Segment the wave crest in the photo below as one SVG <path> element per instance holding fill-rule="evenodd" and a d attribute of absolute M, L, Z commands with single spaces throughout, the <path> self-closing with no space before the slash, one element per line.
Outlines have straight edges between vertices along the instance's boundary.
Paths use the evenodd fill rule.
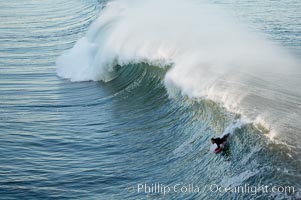
<path fill-rule="evenodd" d="M 252 107 L 243 102 L 257 91 L 249 89 L 250 81 L 245 79 L 245 74 L 259 78 L 273 71 L 286 72 L 295 67 L 297 63 L 282 49 L 247 29 L 247 28 L 230 17 L 222 10 L 213 5 L 203 2 L 197 2 L 193 0 L 159 0 L 148 0 L 144 1 L 136 0 L 117 0 L 107 4 L 96 21 L 90 27 L 85 37 L 78 40 L 72 49 L 59 57 L 57 61 L 57 72 L 59 76 L 76 81 L 101 80 L 106 82 L 115 78 L 114 68 L 116 65 L 125 66 L 131 63 L 139 63 L 144 62 L 161 67 L 172 66 L 167 72 L 164 79 L 165 86 L 170 94 L 177 91 L 192 98 L 207 98 L 220 103 L 231 111 L 244 114 L 255 120 L 259 113 L 252 110 Z"/>

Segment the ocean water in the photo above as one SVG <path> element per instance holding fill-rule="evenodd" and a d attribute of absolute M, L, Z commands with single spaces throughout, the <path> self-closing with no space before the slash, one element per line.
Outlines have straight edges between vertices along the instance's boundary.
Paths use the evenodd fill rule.
<path fill-rule="evenodd" d="M 301 2 L 296 0 L 205 1 L 197 0 L 144 0 L 119 0 L 113 1 L 91 0 L 22 0 L 0 1 L 0 199 L 232 199 L 297 199 L 301 198 L 301 51 Z M 214 154 L 210 138 L 219 137 L 230 132 L 229 148 L 219 154 Z M 254 191 L 256 186 L 278 187 L 277 191 Z M 248 192 L 224 191 L 238 186 L 251 188 Z M 286 186 L 294 187 L 294 191 L 283 191 Z M 172 190 L 164 193 L 158 187 L 168 188 Z"/>

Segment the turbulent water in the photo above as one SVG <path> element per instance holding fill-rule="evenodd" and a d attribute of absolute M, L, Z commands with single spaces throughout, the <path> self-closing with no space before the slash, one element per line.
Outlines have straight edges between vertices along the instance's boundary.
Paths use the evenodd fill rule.
<path fill-rule="evenodd" d="M 112 1 L 90 0 L 44 0 L 0 1 L 0 195 L 0 199 L 197 199 L 297 199 L 301 197 L 301 86 L 301 23 L 301 1 L 233 1 L 169 0 L 120 0 Z M 237 186 L 294 186 L 295 192 L 226 192 L 212 191 L 212 185 L 233 188 Z M 138 190 L 139 184 L 171 186 L 178 184 L 189 187 L 198 186 L 200 191 L 169 192 L 165 194 L 157 191 Z M 229 148 L 220 154 L 214 154 L 209 138 L 221 136 L 230 132 Z"/>

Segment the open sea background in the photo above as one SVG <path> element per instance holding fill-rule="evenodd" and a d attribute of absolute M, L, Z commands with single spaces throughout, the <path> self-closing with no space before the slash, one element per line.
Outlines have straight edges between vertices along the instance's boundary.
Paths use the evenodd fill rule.
<path fill-rule="evenodd" d="M 101 33 L 106 27 L 90 24 L 103 16 L 110 17 L 110 13 L 102 14 L 105 10 L 114 12 L 115 6 L 107 8 L 107 1 L 95 0 L 15 0 L 11 1 L 0 1 L 0 199 L 195 199 L 301 199 L 301 66 L 299 61 L 301 54 L 301 1 L 289 0 L 209 1 L 209 5 L 217 5 L 254 32 L 260 32 L 265 40 L 274 42 L 288 53 L 297 65 L 293 71 L 271 70 L 267 73 L 242 74 L 244 82 L 237 78 L 220 82 L 213 88 L 225 91 L 235 85 L 248 92 L 235 108 L 227 106 L 227 101 L 218 101 L 214 98 L 199 96 L 178 92 L 166 82 L 165 75 L 169 73 L 169 67 L 164 68 L 149 61 L 149 57 L 133 62 L 117 61 L 111 71 L 114 76 L 107 82 L 86 80 L 103 79 L 85 77 L 86 74 L 96 75 L 101 68 L 93 66 L 91 70 L 75 73 L 67 67 L 86 65 L 73 56 L 59 69 L 60 61 L 65 60 L 61 55 L 69 51 L 88 32 L 88 38 L 97 38 L 94 42 L 107 41 L 113 38 Z M 244 185 L 293 186 L 297 189 L 294 193 L 279 192 L 273 193 L 260 192 L 255 195 L 244 193 L 214 193 L 204 187 L 211 184 L 217 184 L 225 187 Z M 193 183 L 201 188 L 201 192 L 158 194 L 137 193 L 137 183 L 174 185 L 178 183 L 186 185 Z M 230 149 L 219 155 L 213 153 L 209 138 L 219 136 L 231 132 Z M 230 106 L 237 97 L 231 90 L 225 98 L 230 100 Z M 140 8 L 139 2 L 124 0 L 121 4 L 132 3 L 129 7 Z M 163 7 L 167 14 L 177 6 Z M 150 12 L 156 14 L 162 11 L 146 7 Z M 113 19 L 109 26 L 118 28 Z M 120 31 L 120 35 L 132 32 L 128 30 Z M 125 43 L 125 52 L 131 43 Z M 161 17 L 163 26 L 169 27 Z M 140 16 L 133 16 L 138 19 L 145 19 Z M 144 36 L 143 31 L 136 34 Z M 174 1 L 175 5 L 181 1 Z"/>

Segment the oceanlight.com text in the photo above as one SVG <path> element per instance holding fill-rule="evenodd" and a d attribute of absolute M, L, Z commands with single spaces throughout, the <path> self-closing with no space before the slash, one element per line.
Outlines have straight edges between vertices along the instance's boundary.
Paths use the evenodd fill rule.
<path fill-rule="evenodd" d="M 170 193 L 204 193 L 208 192 L 215 193 L 247 193 L 251 195 L 255 195 L 258 193 L 278 193 L 293 194 L 299 190 L 293 186 L 282 186 L 260 185 L 254 186 L 247 184 L 236 186 L 224 186 L 217 184 L 206 185 L 202 186 L 197 184 L 186 184 L 180 183 L 171 185 L 158 183 L 156 184 L 137 184 L 136 186 L 128 188 L 130 192 L 138 193 L 151 194 L 161 194 L 166 195 Z"/>

